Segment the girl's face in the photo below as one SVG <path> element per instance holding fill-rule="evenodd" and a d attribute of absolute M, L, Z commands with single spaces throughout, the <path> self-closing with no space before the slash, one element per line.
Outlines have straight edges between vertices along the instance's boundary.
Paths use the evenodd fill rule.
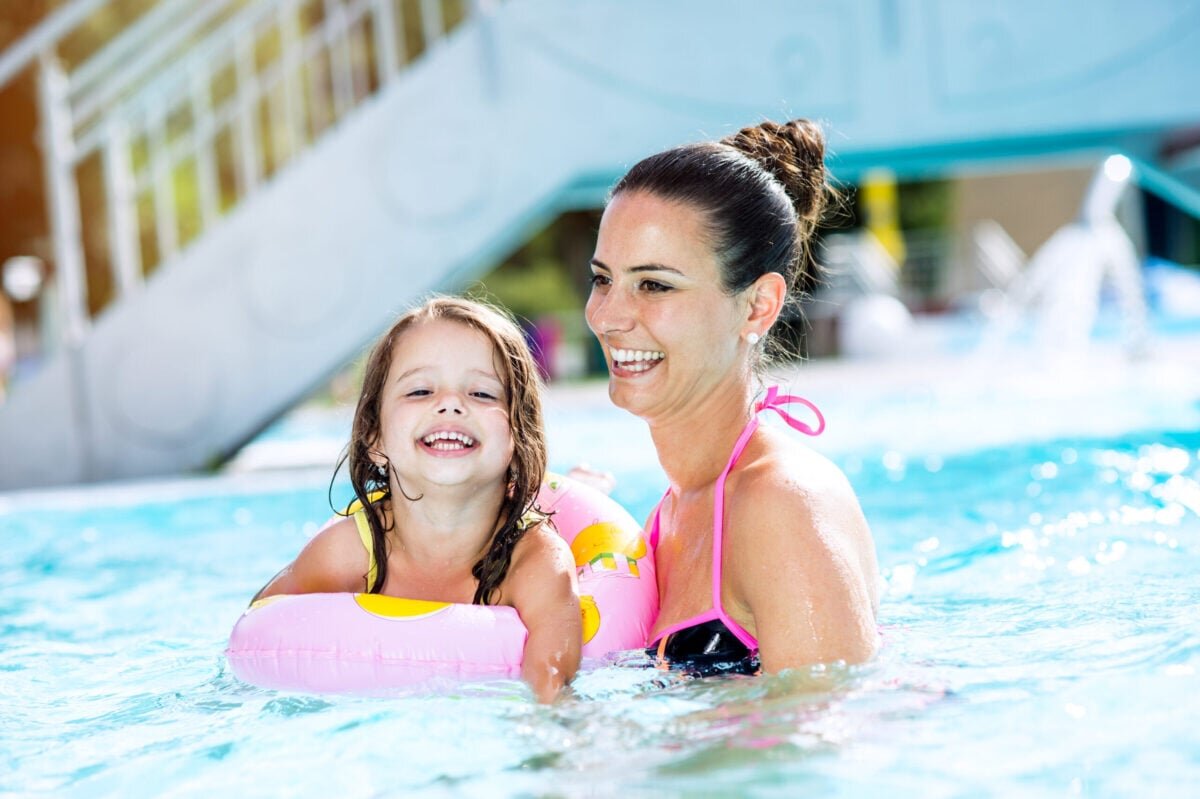
<path fill-rule="evenodd" d="M 722 287 L 719 263 L 708 242 L 704 216 L 691 206 L 637 191 L 619 194 L 606 208 L 601 222 L 595 255 L 592 261 L 593 288 L 586 306 L 587 323 L 602 345 L 610 372 L 609 394 L 615 404 L 649 421 L 710 393 L 747 365 L 747 359 L 739 350 L 740 327 L 744 324 L 747 301 L 728 295 Z"/>
<path fill-rule="evenodd" d="M 483 333 L 456 321 L 434 319 L 418 322 L 400 335 L 393 349 L 388 375 L 380 399 L 380 437 L 373 447 L 388 458 L 409 495 L 427 485 L 505 486 L 514 448 L 508 417 L 507 391 L 496 369 L 494 346 Z"/>

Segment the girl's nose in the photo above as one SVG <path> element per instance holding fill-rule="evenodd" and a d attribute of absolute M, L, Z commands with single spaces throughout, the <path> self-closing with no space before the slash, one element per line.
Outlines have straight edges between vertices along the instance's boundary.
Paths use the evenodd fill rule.
<path fill-rule="evenodd" d="M 437 413 L 442 414 L 450 413 L 460 415 L 464 414 L 464 406 L 457 392 L 447 391 L 440 394 L 438 404 Z"/>

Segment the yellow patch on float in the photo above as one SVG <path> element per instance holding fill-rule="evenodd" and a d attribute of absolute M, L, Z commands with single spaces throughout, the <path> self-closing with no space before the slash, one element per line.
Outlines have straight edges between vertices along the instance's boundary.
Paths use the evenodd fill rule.
<path fill-rule="evenodd" d="M 429 617 L 448 608 L 453 603 L 394 597 L 377 594 L 355 594 L 355 601 L 362 609 L 371 614 L 382 618 L 412 620 Z"/>
<path fill-rule="evenodd" d="M 591 566 L 598 571 L 617 571 L 619 562 L 626 564 L 631 575 L 638 578 L 639 572 L 636 561 L 645 556 L 647 550 L 646 545 L 639 532 L 610 522 L 597 522 L 581 530 L 572 541 L 571 546 L 577 567 Z"/>
<path fill-rule="evenodd" d="M 600 612 L 594 597 L 587 595 L 581 595 L 580 600 L 583 631 L 583 643 L 589 643 L 599 630 L 602 621 Z"/>

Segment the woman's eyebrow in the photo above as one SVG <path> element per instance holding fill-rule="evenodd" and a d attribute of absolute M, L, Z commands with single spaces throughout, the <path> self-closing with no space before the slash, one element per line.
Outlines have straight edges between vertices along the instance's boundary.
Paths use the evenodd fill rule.
<path fill-rule="evenodd" d="M 685 274 L 680 270 L 663 264 L 655 263 L 649 263 L 629 268 L 627 271 L 632 273 L 649 272 L 667 272 L 683 276 Z M 592 259 L 590 264 L 606 271 L 612 272 L 613 270 L 605 264 L 597 259 Z"/>

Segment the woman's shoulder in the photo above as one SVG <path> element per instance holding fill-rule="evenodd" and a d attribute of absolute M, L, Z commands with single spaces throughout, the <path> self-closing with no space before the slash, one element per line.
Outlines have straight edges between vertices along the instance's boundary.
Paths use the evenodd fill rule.
<path fill-rule="evenodd" d="M 754 574 L 765 565 L 770 568 L 798 569 L 808 575 L 826 573 L 831 566 L 849 563 L 860 564 L 864 572 L 873 569 L 873 544 L 869 527 L 854 491 L 841 469 L 818 452 L 800 450 L 774 454 L 749 463 L 735 491 L 727 493 L 728 512 L 725 529 L 732 561 Z"/>
<path fill-rule="evenodd" d="M 736 544 L 766 553 L 797 545 L 823 550 L 845 546 L 856 548 L 868 533 L 866 524 L 856 494 L 842 470 L 825 456 L 805 446 L 768 447 L 737 473 L 737 483 L 726 492 L 728 536 Z"/>
<path fill-rule="evenodd" d="M 783 438 L 772 437 L 757 458 L 746 464 L 740 475 L 737 490 L 754 504 L 767 508 L 781 506 L 794 510 L 832 503 L 852 502 L 857 504 L 853 489 L 843 471 L 827 457 L 803 443 Z"/>

